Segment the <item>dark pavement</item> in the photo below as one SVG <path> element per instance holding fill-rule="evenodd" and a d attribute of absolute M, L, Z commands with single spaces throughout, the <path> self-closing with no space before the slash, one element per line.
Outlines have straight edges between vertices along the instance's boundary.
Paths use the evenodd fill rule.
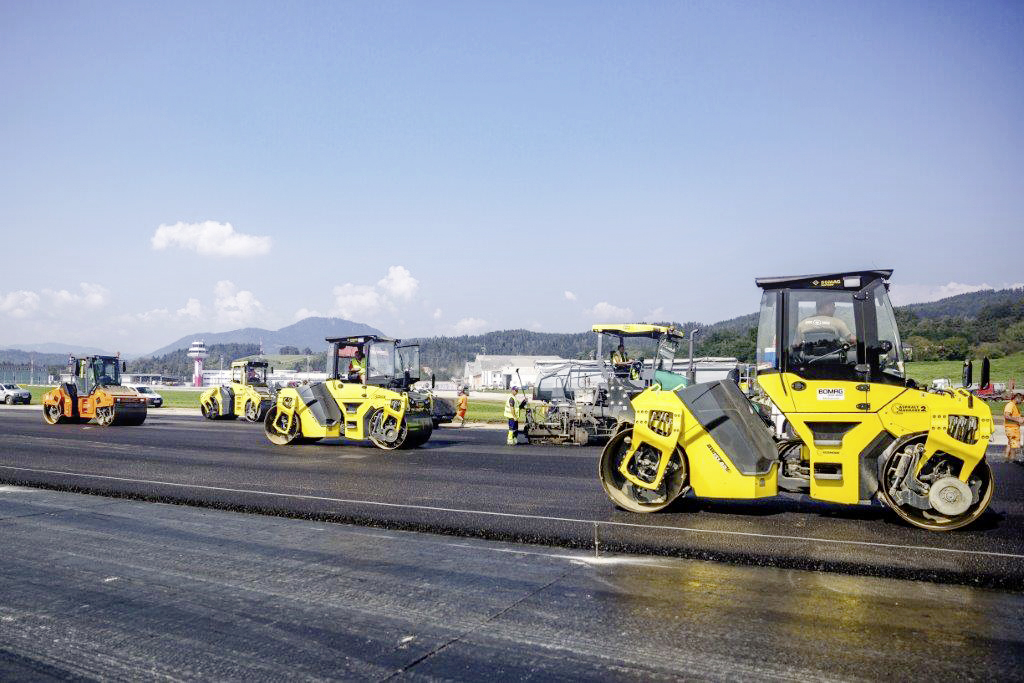
<path fill-rule="evenodd" d="M 0 680 L 505 680 L 1021 680 L 1024 651 L 1024 595 L 981 588 L 829 573 L 730 565 L 674 558 L 593 557 L 593 553 L 351 526 L 0 485 Z"/>
<path fill-rule="evenodd" d="M 792 496 L 760 501 L 720 501 L 687 499 L 658 515 L 640 515 L 613 509 L 597 479 L 598 448 L 503 446 L 503 431 L 440 429 L 422 449 L 387 453 L 370 447 L 332 443 L 280 448 L 266 441 L 261 426 L 238 422 L 209 422 L 197 417 L 162 415 L 156 410 L 142 427 L 101 428 L 88 425 L 45 425 L 38 411 L 0 411 L 0 478 L 3 482 L 382 527 L 575 548 L 610 551 L 709 559 L 749 565 L 826 570 L 848 573 L 1018 589 L 1024 586 L 1024 467 L 993 461 L 997 492 L 989 512 L 970 528 L 947 533 L 928 532 L 907 526 L 881 506 L 836 506 Z"/>

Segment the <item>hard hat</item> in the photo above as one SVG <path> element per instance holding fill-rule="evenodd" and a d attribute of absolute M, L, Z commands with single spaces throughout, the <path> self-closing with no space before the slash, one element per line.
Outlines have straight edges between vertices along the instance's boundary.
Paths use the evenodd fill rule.
<path fill-rule="evenodd" d="M 518 391 L 518 386 L 513 385 L 512 387 L 511 385 L 511 390 L 514 391 Z"/>

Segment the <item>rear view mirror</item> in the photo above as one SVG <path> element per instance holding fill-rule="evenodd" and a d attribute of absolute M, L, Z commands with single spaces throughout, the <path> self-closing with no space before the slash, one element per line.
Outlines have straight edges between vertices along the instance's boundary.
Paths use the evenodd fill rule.
<path fill-rule="evenodd" d="M 436 384 L 436 378 L 435 374 L 431 374 L 431 389 L 434 389 Z"/>
<path fill-rule="evenodd" d="M 973 382 L 973 363 L 969 360 L 965 360 L 964 362 L 962 378 L 962 383 L 963 387 L 969 389 Z"/>
<path fill-rule="evenodd" d="M 980 388 L 983 389 L 989 386 L 990 382 L 990 361 L 988 357 L 983 357 L 982 366 L 980 377 Z"/>
<path fill-rule="evenodd" d="M 127 371 L 126 362 L 124 361 L 122 361 L 122 372 L 126 372 Z"/>

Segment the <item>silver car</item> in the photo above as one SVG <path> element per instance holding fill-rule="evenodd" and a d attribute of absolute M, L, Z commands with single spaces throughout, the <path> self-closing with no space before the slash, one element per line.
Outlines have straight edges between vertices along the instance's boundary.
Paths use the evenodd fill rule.
<path fill-rule="evenodd" d="M 148 407 L 161 407 L 163 404 L 163 399 L 161 395 L 148 386 L 135 385 L 133 388 L 140 393 L 145 400 Z"/>
<path fill-rule="evenodd" d="M 14 384 L 0 384 L 0 400 L 9 405 L 20 403 L 29 404 L 31 400 L 31 393 L 21 388 Z"/>

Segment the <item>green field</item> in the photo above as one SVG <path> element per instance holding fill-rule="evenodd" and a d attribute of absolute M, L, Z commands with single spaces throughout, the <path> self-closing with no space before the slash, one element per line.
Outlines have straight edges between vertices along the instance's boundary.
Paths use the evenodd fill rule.
<path fill-rule="evenodd" d="M 936 378 L 949 378 L 955 385 L 961 382 L 963 361 L 923 361 L 906 363 L 908 375 L 922 385 L 926 385 Z M 1001 358 L 991 360 L 991 381 L 995 383 L 1007 382 L 1011 379 L 1015 379 L 1018 387 L 1024 385 L 1024 351 Z M 974 360 L 973 379 L 975 383 L 980 382 L 981 360 Z"/>

